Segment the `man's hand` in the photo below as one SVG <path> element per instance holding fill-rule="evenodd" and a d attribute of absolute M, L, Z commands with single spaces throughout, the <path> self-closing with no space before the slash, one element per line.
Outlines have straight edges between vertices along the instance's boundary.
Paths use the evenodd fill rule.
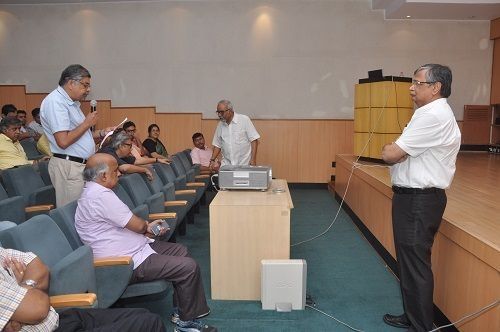
<path fill-rule="evenodd" d="M 88 128 L 89 128 L 96 125 L 98 118 L 98 112 L 96 111 L 94 112 L 90 112 L 86 117 L 84 121 L 85 126 Z"/>
<path fill-rule="evenodd" d="M 160 219 L 148 223 L 147 230 L 145 235 L 151 238 L 160 237 L 164 235 L 169 229 L 169 228 L 165 222 L 164 220 Z M 157 235 L 156 235 L 152 232 L 152 228 L 156 226 L 156 225 L 160 225 L 161 226 L 160 233 Z"/>
<path fill-rule="evenodd" d="M 146 176 L 148 179 L 148 180 L 152 181 L 153 179 L 153 175 L 151 171 L 147 168 L 145 168 L 145 172 Z"/>
<path fill-rule="evenodd" d="M 24 263 L 14 259 L 5 258 L 4 261 L 4 267 L 6 268 L 13 273 L 15 277 L 18 284 L 20 284 L 24 277 L 25 269 L 26 271 L 26 266 Z"/>
<path fill-rule="evenodd" d="M 252 160 L 254 159 L 250 160 L 250 161 L 249 165 L 254 166 L 256 166 L 256 160 Z"/>
<path fill-rule="evenodd" d="M 165 159 L 159 158 L 157 158 L 157 162 L 160 163 L 166 164 L 170 164 L 170 162 Z"/>
<path fill-rule="evenodd" d="M 7 323 L 2 331 L 3 332 L 16 332 L 20 331 L 23 325 L 22 323 L 15 321 L 12 320 Z"/>

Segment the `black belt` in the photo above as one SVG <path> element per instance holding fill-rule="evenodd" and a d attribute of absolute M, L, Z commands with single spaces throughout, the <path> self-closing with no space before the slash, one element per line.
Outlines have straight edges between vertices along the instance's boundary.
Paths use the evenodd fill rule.
<path fill-rule="evenodd" d="M 425 194 L 436 193 L 444 191 L 444 189 L 432 187 L 428 188 L 410 188 L 404 187 L 392 186 L 392 189 L 394 193 L 403 194 Z"/>
<path fill-rule="evenodd" d="M 88 159 L 79 158 L 81 157 L 76 157 L 68 155 L 63 154 L 53 153 L 53 156 L 59 158 L 67 160 L 84 164 L 86 164 L 87 160 Z"/>

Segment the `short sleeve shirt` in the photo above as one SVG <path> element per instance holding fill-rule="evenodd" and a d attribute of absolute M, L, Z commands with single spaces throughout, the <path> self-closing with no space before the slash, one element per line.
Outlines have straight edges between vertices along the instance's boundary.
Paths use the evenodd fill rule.
<path fill-rule="evenodd" d="M 220 121 L 216 129 L 212 144 L 212 145 L 222 149 L 223 159 L 221 165 L 249 165 L 251 157 L 251 142 L 260 138 L 260 137 L 249 117 L 242 114 L 234 113 L 232 121 L 228 124 L 224 121 Z"/>
<path fill-rule="evenodd" d="M 415 188 L 426 188 L 435 187 L 445 189 L 450 186 L 455 172 L 455 164 L 460 145 L 461 135 L 453 113 L 445 98 L 440 98 L 417 109 L 402 134 L 395 143 L 409 155 L 406 161 L 391 166 L 391 176 L 392 184 L 397 186 Z"/>
<path fill-rule="evenodd" d="M 133 215 L 129 208 L 120 200 L 112 190 L 93 182 L 86 182 L 81 197 L 78 201 L 78 204 L 75 216 L 75 227 L 83 243 L 87 244 L 92 248 L 94 257 L 99 258 L 113 256 L 131 256 L 134 262 L 134 269 L 142 263 L 147 257 L 155 252 L 148 244 L 154 241 L 142 234 L 139 234 L 130 230 L 125 227 Z"/>
<path fill-rule="evenodd" d="M 26 253 L 10 249 L 5 249 L 0 246 L 0 330 L 3 330 L 5 326 L 10 320 L 12 316 L 17 309 L 24 298 L 28 290 L 26 288 L 19 286 L 15 277 L 11 271 L 3 267 L 4 260 L 7 258 L 11 259 L 15 259 L 22 262 L 27 265 L 36 257 L 33 253 Z M 54 309 L 51 306 L 47 317 L 40 323 L 36 325 L 24 325 L 20 331 L 46 332 L 53 331 L 58 325 L 58 316 Z"/>
<path fill-rule="evenodd" d="M 85 120 L 85 116 L 80 107 L 80 102 L 72 100 L 63 88 L 59 86 L 48 95 L 42 102 L 40 109 L 40 114 L 42 126 L 45 134 L 50 144 L 50 149 L 52 153 L 65 154 L 85 159 L 88 159 L 95 151 L 95 143 L 90 129 L 85 132 L 78 140 L 65 149 L 58 146 L 53 134 L 63 131 L 70 131 L 76 128 Z"/>

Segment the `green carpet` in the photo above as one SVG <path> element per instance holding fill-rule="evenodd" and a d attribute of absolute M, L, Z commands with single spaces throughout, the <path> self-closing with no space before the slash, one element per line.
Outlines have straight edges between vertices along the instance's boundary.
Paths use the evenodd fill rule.
<path fill-rule="evenodd" d="M 342 210 L 336 222 L 327 234 L 313 241 L 291 248 L 291 258 L 306 259 L 308 268 L 307 293 L 313 297 L 317 308 L 358 329 L 365 331 L 402 331 L 384 324 L 381 317 L 386 313 L 402 314 L 402 306 L 398 283 L 395 278 L 345 213 Z M 349 331 L 351 330 L 328 317 L 311 309 L 282 313 L 261 310 L 261 303 L 257 301 L 216 301 L 210 299 L 210 275 L 208 206 L 204 206 L 196 216 L 194 225 L 188 225 L 187 236 L 177 238 L 178 242 L 185 244 L 201 267 L 208 303 L 212 312 L 204 321 L 222 331 Z M 320 233 L 328 227 L 336 213 L 339 205 L 326 189 L 293 189 L 291 192 L 294 205 L 291 216 L 291 244 L 308 239 Z M 174 328 L 168 321 L 171 308 L 171 296 L 156 302 L 149 301 L 147 306 L 153 311 L 161 313 L 165 320 L 168 332 Z"/>

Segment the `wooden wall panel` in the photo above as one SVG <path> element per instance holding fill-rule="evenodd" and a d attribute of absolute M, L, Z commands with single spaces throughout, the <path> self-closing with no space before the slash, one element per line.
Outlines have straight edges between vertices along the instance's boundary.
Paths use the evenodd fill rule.
<path fill-rule="evenodd" d="M 13 104 L 20 110 L 26 110 L 26 91 L 24 85 L 0 85 L 0 107 L 6 104 Z"/>
<path fill-rule="evenodd" d="M 485 145 L 489 144 L 490 140 L 491 118 L 492 114 L 491 105 L 464 105 L 464 109 L 462 133 L 462 144 L 481 144 Z"/>
<path fill-rule="evenodd" d="M 191 135 L 202 130 L 201 119 L 201 113 L 187 113 L 179 114 L 157 113 L 155 117 L 156 124 L 160 127 L 161 133 L 161 140 L 165 145 L 169 153 L 175 153 L 191 147 L 193 146 Z"/>
<path fill-rule="evenodd" d="M 216 119 L 202 119 L 202 134 L 204 135 L 207 146 L 212 146 L 212 142 L 215 131 L 216 128 L 220 120 Z"/>
<path fill-rule="evenodd" d="M 289 182 L 298 182 L 298 127 L 298 121 L 288 120 L 254 120 L 253 122 L 260 135 L 257 157 L 257 165 L 268 165 L 272 166 L 273 173 L 273 177 L 281 179 L 285 179 Z"/>
<path fill-rule="evenodd" d="M 490 22 L 490 39 L 500 39 L 500 17 L 495 19 Z"/>
<path fill-rule="evenodd" d="M 348 138 L 346 138 L 346 121 L 336 120 L 299 120 L 298 136 L 299 140 L 298 147 L 298 177 L 302 182 L 313 183 L 326 183 L 330 181 L 330 177 L 333 173 L 332 168 L 332 162 L 335 161 L 335 155 L 339 153 L 348 153 L 351 151 L 345 151 L 346 141 L 352 140 L 353 134 Z"/>
<path fill-rule="evenodd" d="M 28 123 L 29 123 L 33 120 L 31 115 L 31 111 L 35 108 L 39 108 L 43 99 L 48 95 L 45 93 L 27 93 L 25 97 L 26 99 L 27 124 Z"/>
<path fill-rule="evenodd" d="M 113 126 L 118 124 L 126 117 L 131 121 L 132 121 L 136 124 L 137 134 L 141 140 L 143 140 L 148 137 L 147 128 L 150 124 L 155 123 L 155 107 L 131 107 L 127 108 L 123 107 L 117 108 L 112 107 L 110 110 L 110 121 Z M 167 137 L 162 135 L 166 133 L 162 133 L 161 140 L 166 141 Z"/>

